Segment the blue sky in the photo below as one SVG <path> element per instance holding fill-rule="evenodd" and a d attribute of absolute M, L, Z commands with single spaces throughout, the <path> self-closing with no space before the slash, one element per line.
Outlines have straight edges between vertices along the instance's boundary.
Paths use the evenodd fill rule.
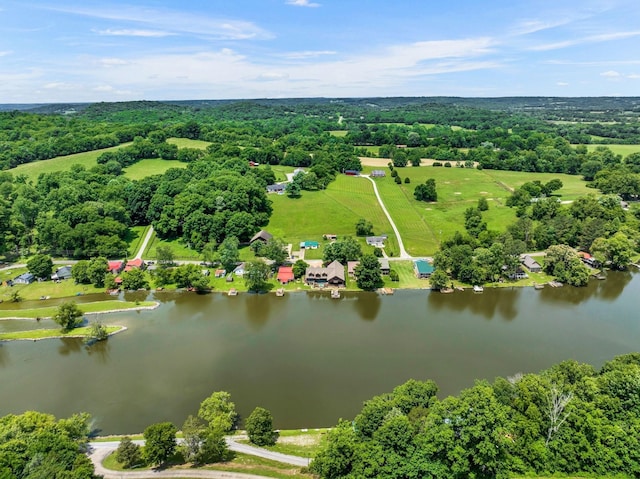
<path fill-rule="evenodd" d="M 403 96 L 640 96 L 640 1 L 636 0 L 384 0 L 158 0 L 154 1 L 8 0 L 0 1 L 0 103 L 249 98 Z"/>

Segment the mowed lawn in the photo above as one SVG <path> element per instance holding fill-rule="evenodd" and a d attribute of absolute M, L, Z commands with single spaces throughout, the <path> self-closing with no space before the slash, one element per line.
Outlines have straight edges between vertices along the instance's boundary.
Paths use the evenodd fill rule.
<path fill-rule="evenodd" d="M 40 174 L 53 172 L 70 170 L 75 163 L 89 169 L 97 165 L 97 158 L 103 153 L 107 151 L 112 151 L 130 145 L 130 143 L 125 143 L 114 147 L 80 153 L 58 157 L 47 160 L 43 160 L 25 164 L 9 170 L 14 176 L 22 174 L 26 175 L 30 179 L 36 180 Z"/>
<path fill-rule="evenodd" d="M 293 244 L 295 251 L 301 241 L 313 240 L 325 243 L 321 237 L 325 234 L 336 234 L 340 237 L 349 236 L 355 237 L 355 226 L 360 217 L 372 222 L 375 234 L 385 234 L 389 235 L 386 251 L 398 253 L 397 242 L 391 226 L 379 205 L 374 194 L 372 184 L 366 179 L 339 175 L 326 190 L 310 192 L 303 190 L 301 198 L 293 199 L 283 195 L 268 195 L 273 203 L 273 214 L 266 229 L 273 235 Z M 321 257 L 321 250 L 310 250 L 307 258 Z M 365 246 L 364 237 L 360 240 Z"/>
<path fill-rule="evenodd" d="M 451 237 L 457 231 L 464 231 L 464 211 L 469 207 L 476 206 L 479 197 L 486 197 L 489 203 L 489 210 L 483 213 L 483 217 L 491 230 L 502 231 L 516 219 L 514 210 L 505 206 L 505 202 L 511 191 L 527 181 L 539 180 L 545 183 L 553 178 L 560 178 L 564 186 L 558 193 L 563 200 L 571 200 L 581 195 L 593 193 L 579 177 L 559 174 L 538 174 L 490 170 L 481 170 L 457 168 L 429 167 L 419 168 L 408 167 L 397 169 L 403 183 L 397 186 L 386 167 L 387 177 L 375 180 L 384 202 L 399 230 L 407 251 L 414 256 L 431 255 L 438 250 L 441 240 Z M 429 178 L 435 178 L 439 201 L 435 203 L 426 203 L 415 200 L 413 193 L 416 185 Z M 411 184 L 404 184 L 405 177 L 410 177 Z M 367 166 L 365 173 L 373 169 Z"/>
<path fill-rule="evenodd" d="M 183 138 L 169 138 L 165 141 L 170 144 L 175 144 L 179 148 L 206 149 L 211 143 L 206 141 L 189 139 Z"/>

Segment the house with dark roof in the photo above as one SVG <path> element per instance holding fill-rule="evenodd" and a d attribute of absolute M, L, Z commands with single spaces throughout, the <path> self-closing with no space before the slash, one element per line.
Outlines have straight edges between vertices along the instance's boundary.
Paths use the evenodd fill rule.
<path fill-rule="evenodd" d="M 371 246 L 379 247 L 380 248 L 384 247 L 384 244 L 388 237 L 387 235 L 381 235 L 379 236 L 370 236 L 366 237 L 366 243 Z"/>
<path fill-rule="evenodd" d="M 423 259 L 419 259 L 414 261 L 414 270 L 417 277 L 421 279 L 428 279 L 434 271 L 434 267 L 427 261 Z"/>
<path fill-rule="evenodd" d="M 60 280 L 68 279 L 72 278 L 72 267 L 70 266 L 64 266 L 59 268 L 58 268 L 55 272 L 51 277 L 51 279 L 55 281 Z"/>
<path fill-rule="evenodd" d="M 16 277 L 13 281 L 14 284 L 30 284 L 35 281 L 35 277 L 32 273 L 26 272 Z"/>
<path fill-rule="evenodd" d="M 360 171 L 356 170 L 345 170 L 344 173 L 345 175 L 350 176 L 358 176 L 360 175 Z"/>
<path fill-rule="evenodd" d="M 294 281 L 294 275 L 293 270 L 291 266 L 280 266 L 278 270 L 277 280 L 282 284 L 286 284 L 292 281 Z"/>
<path fill-rule="evenodd" d="M 273 235 L 269 233 L 265 230 L 260 230 L 259 232 L 254 235 L 251 239 L 249 243 L 252 244 L 257 241 L 260 241 L 264 243 L 268 242 L 269 240 L 273 238 Z"/>
<path fill-rule="evenodd" d="M 390 274 L 390 268 L 389 259 L 387 258 L 378 258 L 380 265 L 381 274 L 386 275 Z"/>
<path fill-rule="evenodd" d="M 310 267 L 305 270 L 305 281 L 308 285 L 322 287 L 327 285 L 336 286 L 345 286 L 345 273 L 344 266 L 336 260 L 325 267 Z"/>
<path fill-rule="evenodd" d="M 538 273 L 542 271 L 542 268 L 540 264 L 536 261 L 529 255 L 525 255 L 521 258 L 521 262 L 530 272 L 534 273 Z"/>

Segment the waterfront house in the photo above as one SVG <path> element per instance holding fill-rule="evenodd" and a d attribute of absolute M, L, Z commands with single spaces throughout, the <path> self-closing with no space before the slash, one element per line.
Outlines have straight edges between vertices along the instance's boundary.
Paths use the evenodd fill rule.
<path fill-rule="evenodd" d="M 381 274 L 386 275 L 390 274 L 390 268 L 389 259 L 387 258 L 378 258 L 380 265 Z"/>
<path fill-rule="evenodd" d="M 58 268 L 55 273 L 51 276 L 51 279 L 55 281 L 60 280 L 68 279 L 72 278 L 72 267 L 70 266 L 64 266 L 59 268 Z"/>
<path fill-rule="evenodd" d="M 508 275 L 508 278 L 513 280 L 517 280 L 526 279 L 529 277 L 523 269 L 519 266 L 518 266 L 515 271 L 515 272 Z"/>
<path fill-rule="evenodd" d="M 221 278 L 225 276 L 226 272 L 224 269 L 217 269 L 214 274 L 214 277 L 217 278 Z"/>
<path fill-rule="evenodd" d="M 277 280 L 282 284 L 286 284 L 290 282 L 294 281 L 294 275 L 293 270 L 291 266 L 280 266 L 278 270 Z"/>
<path fill-rule="evenodd" d="M 244 263 L 240 263 L 233 271 L 234 275 L 242 277 L 244 275 L 245 271 L 245 263 L 243 262 Z"/>
<path fill-rule="evenodd" d="M 34 282 L 35 281 L 35 277 L 32 273 L 26 272 L 16 277 L 13 281 L 14 284 L 30 284 Z"/>
<path fill-rule="evenodd" d="M 540 264 L 536 261 L 529 255 L 525 255 L 521 258 L 521 262 L 530 272 L 534 273 L 538 273 L 542 271 L 542 268 Z"/>
<path fill-rule="evenodd" d="M 305 282 L 309 285 L 323 287 L 327 285 L 336 286 L 345 286 L 345 275 L 344 266 L 336 260 L 325 267 L 310 267 L 306 269 L 305 276 Z"/>
<path fill-rule="evenodd" d="M 117 274 L 121 272 L 124 268 L 124 262 L 122 261 L 117 260 L 115 261 L 110 261 L 108 262 L 108 266 L 107 268 L 109 272 L 113 274 Z"/>
<path fill-rule="evenodd" d="M 434 267 L 427 261 L 423 259 L 419 259 L 414 261 L 414 271 L 417 278 L 422 279 L 428 279 L 434 271 Z"/>

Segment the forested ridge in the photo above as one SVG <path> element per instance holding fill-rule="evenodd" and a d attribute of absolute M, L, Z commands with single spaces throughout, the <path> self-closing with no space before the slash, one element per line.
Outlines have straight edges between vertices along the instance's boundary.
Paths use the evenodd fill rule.
<path fill-rule="evenodd" d="M 325 444 L 310 468 L 324 479 L 353 478 L 431 478 L 435 479 L 504 478 L 522 475 L 575 474 L 591 474 L 599 476 L 636 477 L 640 474 L 640 354 L 634 353 L 618 357 L 604 364 L 600 370 L 574 361 L 565 361 L 538 374 L 519 374 L 506 378 L 498 378 L 492 383 L 481 381 L 458 395 L 440 399 L 436 396 L 438 389 L 434 382 L 411 380 L 388 393 L 369 399 L 353 421 L 341 420 L 329 434 Z"/>

